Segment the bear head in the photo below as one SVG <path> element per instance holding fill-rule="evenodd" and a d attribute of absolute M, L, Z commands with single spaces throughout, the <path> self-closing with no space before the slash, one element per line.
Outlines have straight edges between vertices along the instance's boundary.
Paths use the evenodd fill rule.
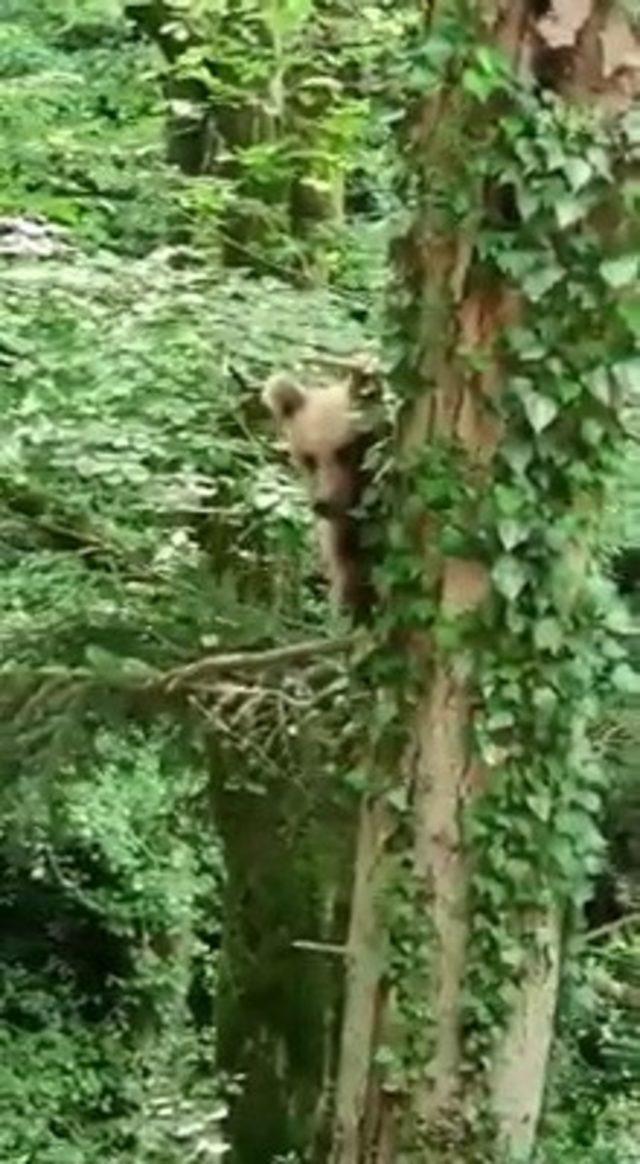
<path fill-rule="evenodd" d="M 331 521 L 342 520 L 359 501 L 363 486 L 363 460 L 371 434 L 367 419 L 366 398 L 374 381 L 371 367 L 364 364 L 353 369 L 349 377 L 320 387 L 306 387 L 287 374 L 275 374 L 267 381 L 262 399 L 274 416 L 278 429 L 286 441 L 292 460 L 305 476 L 313 510 L 317 517 Z"/>

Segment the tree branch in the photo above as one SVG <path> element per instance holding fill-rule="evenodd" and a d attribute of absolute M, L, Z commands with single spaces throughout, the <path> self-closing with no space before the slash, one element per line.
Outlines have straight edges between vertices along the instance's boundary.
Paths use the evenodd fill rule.
<path fill-rule="evenodd" d="M 633 925 L 640 924 L 640 910 L 626 915 L 604 924 L 586 933 L 584 937 L 584 941 L 589 943 L 606 936 L 609 936 L 619 930 Z"/>
<path fill-rule="evenodd" d="M 194 686 L 221 672 L 239 670 L 248 671 L 260 670 L 289 663 L 300 663 L 319 656 L 334 655 L 344 652 L 353 642 L 352 636 L 345 636 L 335 639 L 323 639 L 309 640 L 284 647 L 267 649 L 263 651 L 241 651 L 208 656 L 159 675 L 156 679 L 149 682 L 148 686 L 155 686 L 159 683 L 172 693 L 182 686 Z"/>

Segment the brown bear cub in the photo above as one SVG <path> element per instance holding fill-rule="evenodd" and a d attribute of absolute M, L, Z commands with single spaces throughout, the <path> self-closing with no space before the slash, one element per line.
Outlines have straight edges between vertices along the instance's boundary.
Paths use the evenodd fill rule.
<path fill-rule="evenodd" d="M 317 520 L 318 541 L 334 604 L 362 617 L 370 607 L 373 595 L 364 561 L 358 520 L 354 510 L 361 500 L 366 483 L 364 458 L 372 438 L 372 428 L 366 400 L 376 386 L 374 370 L 370 364 L 353 365 L 349 377 L 321 387 L 305 387 L 286 374 L 275 374 L 267 381 L 262 398 L 273 414 L 279 431 L 286 440 L 293 463 L 301 470 L 306 480 L 312 508 Z"/>

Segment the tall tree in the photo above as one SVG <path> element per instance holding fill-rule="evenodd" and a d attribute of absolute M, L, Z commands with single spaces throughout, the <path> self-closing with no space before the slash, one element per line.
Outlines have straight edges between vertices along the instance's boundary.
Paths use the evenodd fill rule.
<path fill-rule="evenodd" d="M 224 249 L 227 260 L 245 267 L 261 260 L 260 250 L 279 237 L 295 237 L 320 259 L 324 243 L 315 248 L 311 245 L 318 232 L 342 224 L 344 208 L 344 173 L 349 161 L 349 146 L 356 142 L 367 108 L 367 90 L 345 47 L 352 23 L 337 0 L 328 5 L 308 0 L 247 0 L 210 6 L 169 0 L 130 0 L 125 9 L 136 26 L 159 46 L 165 63 L 163 85 L 167 100 L 167 157 L 188 175 L 207 174 L 222 177 L 234 187 L 224 222 Z"/>
<path fill-rule="evenodd" d="M 400 407 L 387 553 L 380 575 L 385 633 L 391 625 L 391 649 L 373 652 L 368 679 L 378 680 L 382 730 L 373 745 L 371 790 L 363 806 L 353 896 L 341 1062 L 336 1094 L 335 1164 L 404 1159 L 463 1161 L 530 1157 L 539 1124 L 562 970 L 563 934 L 598 862 L 602 771 L 590 741 L 602 681 L 624 687 L 629 674 L 609 645 L 606 610 L 598 602 L 597 565 L 607 490 L 621 453 L 621 398 L 638 384 L 637 227 L 628 167 L 638 156 L 638 121 L 632 103 L 640 88 L 640 45 L 637 27 L 622 7 L 600 0 L 523 0 L 515 4 L 432 0 L 406 59 L 408 115 L 403 136 L 404 200 L 412 221 L 395 245 L 396 288 L 389 340 Z M 400 721 L 409 725 L 402 763 L 383 746 Z"/>

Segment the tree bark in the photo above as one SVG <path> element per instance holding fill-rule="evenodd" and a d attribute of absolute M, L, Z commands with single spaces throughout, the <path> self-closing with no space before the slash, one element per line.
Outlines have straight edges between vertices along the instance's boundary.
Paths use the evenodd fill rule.
<path fill-rule="evenodd" d="M 341 889 L 352 843 L 351 816 L 334 803 L 310 808 L 309 792 L 290 770 L 259 792 L 248 790 L 228 780 L 229 757 L 211 746 L 214 822 L 224 844 L 226 885 L 216 1022 L 218 1067 L 222 1077 L 238 1082 L 228 1126 L 233 1164 L 255 1164 L 305 1151 L 305 1158 L 320 1163 L 326 1159 L 329 1128 L 326 1107 L 330 1077 L 334 1075 L 343 959 L 339 941 L 347 911 L 347 894 Z"/>

